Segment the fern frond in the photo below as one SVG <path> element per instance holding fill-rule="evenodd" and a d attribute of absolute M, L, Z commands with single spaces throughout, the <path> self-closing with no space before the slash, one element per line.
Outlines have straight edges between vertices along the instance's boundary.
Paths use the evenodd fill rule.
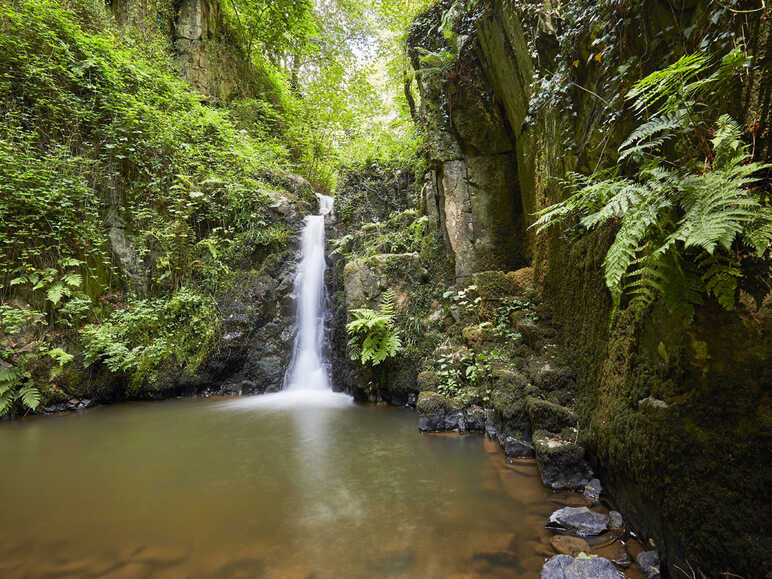
<path fill-rule="evenodd" d="M 714 153 L 713 169 L 720 169 L 734 166 L 748 160 L 745 143 L 741 140 L 741 129 L 739 124 L 728 115 L 725 114 L 718 118 L 714 137 L 711 141 Z"/>
<path fill-rule="evenodd" d="M 681 96 L 682 88 L 690 81 L 699 75 L 707 72 L 711 66 L 712 60 L 710 55 L 703 53 L 694 53 L 682 57 L 669 66 L 654 72 L 635 83 L 632 89 L 626 94 L 625 98 L 633 101 L 633 108 L 639 115 L 646 108 L 656 105 L 661 105 L 658 114 L 675 112 L 683 100 Z"/>
<path fill-rule="evenodd" d="M 714 297 L 725 310 L 734 310 L 737 287 L 737 280 L 742 277 L 742 273 L 739 262 L 732 256 L 718 253 L 714 255 L 703 255 L 698 261 L 698 265 L 702 272 L 701 276 L 706 292 Z"/>
<path fill-rule="evenodd" d="M 390 288 L 383 292 L 381 297 L 380 314 L 382 316 L 391 318 L 395 315 L 396 307 L 396 294 L 392 288 Z"/>
<path fill-rule="evenodd" d="M 600 209 L 586 216 L 580 220 L 581 225 L 589 230 L 613 218 L 620 218 L 642 201 L 646 199 L 650 189 L 634 181 L 627 179 L 610 179 L 589 185 L 603 190 L 602 194 L 597 195 L 597 199 L 610 197 Z"/>
<path fill-rule="evenodd" d="M 700 248 L 712 255 L 718 245 L 729 251 L 736 236 L 742 232 L 747 225 L 756 219 L 760 203 L 743 186 L 754 180 L 725 171 L 715 171 L 698 176 L 690 176 L 683 179 L 683 194 L 681 204 L 685 212 L 671 238 L 683 242 L 685 248 Z"/>
<path fill-rule="evenodd" d="M 657 150 L 670 138 L 674 136 L 671 132 L 677 129 L 683 129 L 685 114 L 678 112 L 656 116 L 635 129 L 620 146 L 618 150 L 620 154 L 619 158 L 620 162 L 630 157 L 636 157 L 644 153 Z"/>
<path fill-rule="evenodd" d="M 604 205 L 617 191 L 613 187 L 616 180 L 613 176 L 606 179 L 600 179 L 598 174 L 587 176 L 571 172 L 563 183 L 566 187 L 576 192 L 564 200 L 549 206 L 535 213 L 536 221 L 528 227 L 537 229 L 537 234 L 552 226 L 560 224 L 572 217 L 592 211 Z"/>
<path fill-rule="evenodd" d="M 627 213 L 615 238 L 607 253 L 604 263 L 604 271 L 607 286 L 618 305 L 623 290 L 622 281 L 629 268 L 634 264 L 639 253 L 645 244 L 644 240 L 650 229 L 657 224 L 660 212 L 671 204 L 669 198 L 664 194 L 651 195 L 645 203 L 640 203 L 631 211 Z"/>
<path fill-rule="evenodd" d="M 755 219 L 746 226 L 742 233 L 742 239 L 745 244 L 753 248 L 756 252 L 757 256 L 762 257 L 772 244 L 772 207 L 768 206 L 762 206 Z"/>
<path fill-rule="evenodd" d="M 687 324 L 693 319 L 696 306 L 702 303 L 703 285 L 693 265 L 682 259 L 677 251 L 670 251 L 663 253 L 654 253 L 641 260 L 638 268 L 630 273 L 624 289 L 631 297 L 631 303 L 636 309 L 639 315 L 653 304 L 658 298 L 663 297 L 666 307 L 671 313 L 681 316 Z"/>
<path fill-rule="evenodd" d="M 30 409 L 35 410 L 40 403 L 41 395 L 40 391 L 35 386 L 28 385 L 21 388 L 18 395 L 24 405 L 25 406 Z"/>

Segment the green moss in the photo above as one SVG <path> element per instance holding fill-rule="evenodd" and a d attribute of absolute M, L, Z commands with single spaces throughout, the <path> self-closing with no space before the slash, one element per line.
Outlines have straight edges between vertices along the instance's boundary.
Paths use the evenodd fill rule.
<path fill-rule="evenodd" d="M 526 398 L 526 408 L 533 430 L 543 430 L 555 433 L 559 433 L 563 428 L 576 426 L 578 418 L 574 412 L 567 408 L 551 402 L 533 397 Z"/>

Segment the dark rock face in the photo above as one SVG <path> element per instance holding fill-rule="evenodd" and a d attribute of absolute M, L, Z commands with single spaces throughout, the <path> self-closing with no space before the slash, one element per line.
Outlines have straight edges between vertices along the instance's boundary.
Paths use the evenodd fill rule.
<path fill-rule="evenodd" d="M 564 507 L 552 513 L 549 519 L 549 527 L 573 531 L 581 537 L 598 535 L 607 530 L 609 517 L 603 514 L 594 512 L 586 507 Z"/>
<path fill-rule="evenodd" d="M 553 557 L 544 565 L 540 575 L 541 579 L 619 579 L 619 575 L 612 562 L 607 559 L 599 557 L 576 559 L 568 555 L 561 554 Z"/>

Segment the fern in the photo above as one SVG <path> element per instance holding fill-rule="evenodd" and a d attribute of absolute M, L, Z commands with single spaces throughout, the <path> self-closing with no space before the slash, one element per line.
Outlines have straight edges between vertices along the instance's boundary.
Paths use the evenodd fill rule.
<path fill-rule="evenodd" d="M 764 206 L 760 208 L 756 217 L 751 223 L 747 225 L 743 232 L 742 237 L 743 242 L 754 250 L 758 257 L 762 257 L 769 248 L 772 243 L 772 207 Z"/>
<path fill-rule="evenodd" d="M 633 108 L 638 115 L 648 108 L 657 105 L 661 106 L 656 114 L 669 113 L 674 113 L 683 106 L 686 96 L 694 93 L 697 89 L 689 83 L 701 74 L 707 73 L 713 61 L 710 55 L 703 53 L 694 53 L 680 58 L 674 63 L 667 67 L 656 71 L 635 83 L 633 87 L 626 95 L 626 99 L 633 101 Z M 704 87 L 705 83 L 700 83 L 699 87 Z"/>
<path fill-rule="evenodd" d="M 689 55 L 638 82 L 627 95 L 638 114 L 654 104 L 660 107 L 656 114 L 633 131 L 619 148 L 619 161 L 652 158 L 633 178 L 617 177 L 613 168 L 611 173 L 572 177 L 574 193 L 565 200 L 539 211 L 534 225 L 539 231 L 576 217 L 583 228 L 590 230 L 609 222 L 619 222 L 619 227 L 604 259 L 604 277 L 613 300 L 612 319 L 626 295 L 640 314 L 660 298 L 669 310 L 690 322 L 705 295 L 713 297 L 724 309 L 731 310 L 735 305 L 738 279 L 743 277 L 735 244 L 740 240 L 762 257 L 772 243 L 772 210 L 751 187 L 759 180 L 754 176 L 772 168 L 772 164 L 753 163 L 743 141 L 739 124 L 726 114 L 718 117 L 711 143 L 713 151 L 705 172 L 665 170 L 661 147 L 669 139 L 678 137 L 684 146 L 688 134 L 698 128 L 692 99 L 709 94 L 733 76 L 738 66 L 745 61 L 741 52 L 733 51 L 723 59 L 717 70 L 703 78 L 715 61 L 706 55 Z M 682 167 L 695 167 L 686 158 L 669 164 Z"/>
<path fill-rule="evenodd" d="M 364 365 L 369 363 L 375 367 L 389 357 L 394 357 L 402 347 L 399 330 L 394 327 L 394 320 L 396 305 L 396 294 L 390 289 L 383 294 L 379 312 L 366 308 L 355 309 L 350 312 L 354 319 L 345 326 L 350 337 L 349 339 L 350 355 L 353 360 L 357 359 Z"/>
<path fill-rule="evenodd" d="M 675 113 L 663 114 L 655 117 L 635 129 L 619 147 L 619 162 L 629 158 L 638 159 L 645 154 L 658 151 L 667 140 L 675 136 L 673 131 L 677 129 L 683 129 L 685 125 L 685 113 L 680 111 Z"/>
<path fill-rule="evenodd" d="M 30 385 L 26 385 L 19 390 L 19 397 L 24 405 L 28 408 L 34 410 L 36 409 L 40 402 L 41 394 L 38 388 Z"/>
<path fill-rule="evenodd" d="M 728 255 L 716 254 L 714 255 L 703 255 L 699 260 L 699 267 L 703 272 L 701 276 L 706 292 L 714 297 L 725 310 L 734 310 L 738 278 L 742 278 L 742 271 L 736 258 Z"/>

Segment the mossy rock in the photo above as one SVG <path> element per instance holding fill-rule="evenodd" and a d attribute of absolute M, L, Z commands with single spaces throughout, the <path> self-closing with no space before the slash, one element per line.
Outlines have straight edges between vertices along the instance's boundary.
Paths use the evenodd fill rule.
<path fill-rule="evenodd" d="M 554 489 L 574 489 L 583 488 L 591 479 L 593 474 L 585 458 L 585 449 L 583 445 L 555 436 L 544 430 L 537 430 L 533 436 L 533 440 L 537 463 L 544 485 Z"/>
<path fill-rule="evenodd" d="M 427 391 L 433 391 L 442 381 L 437 373 L 430 370 L 426 370 L 422 372 L 419 372 L 417 380 L 418 384 L 418 390 L 422 392 Z"/>
<path fill-rule="evenodd" d="M 484 300 L 494 300 L 513 295 L 517 292 L 517 287 L 511 278 L 503 271 L 485 271 L 472 274 L 473 283 L 476 285 L 478 295 Z"/>
<path fill-rule="evenodd" d="M 480 325 L 470 326 L 462 328 L 462 334 L 467 345 L 474 350 L 480 350 L 486 342 L 494 342 L 496 337 L 492 327 L 488 324 L 482 324 Z"/>
<path fill-rule="evenodd" d="M 518 372 L 507 369 L 498 369 L 493 371 L 494 383 L 494 391 L 492 397 L 492 405 L 501 421 L 505 424 L 511 423 L 512 428 L 522 428 L 527 422 L 527 417 L 525 405 L 529 384 L 526 378 Z"/>
<path fill-rule="evenodd" d="M 527 294 L 532 291 L 535 291 L 534 268 L 532 267 L 526 267 L 507 273 L 506 276 L 512 285 L 516 293 L 523 294 Z"/>
<path fill-rule="evenodd" d="M 544 430 L 557 433 L 567 427 L 572 427 L 576 425 L 577 421 L 577 417 L 575 413 L 569 409 L 554 403 L 536 398 L 531 396 L 527 398 L 526 403 L 527 411 L 533 430 Z"/>
<path fill-rule="evenodd" d="M 416 409 L 419 414 L 428 416 L 446 413 L 457 409 L 450 399 L 433 391 L 424 391 L 419 393 Z"/>

